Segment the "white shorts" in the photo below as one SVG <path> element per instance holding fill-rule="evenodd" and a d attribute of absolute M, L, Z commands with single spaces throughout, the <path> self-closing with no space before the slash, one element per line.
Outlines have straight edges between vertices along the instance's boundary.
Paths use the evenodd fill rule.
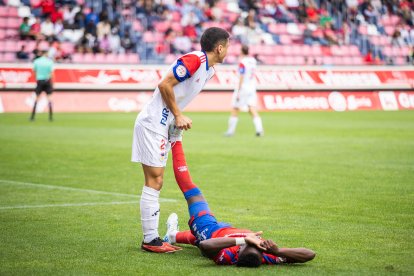
<path fill-rule="evenodd" d="M 240 91 L 233 93 L 232 104 L 234 108 L 242 109 L 246 109 L 248 107 L 256 107 L 257 103 L 257 96 L 255 91 L 253 90 L 248 91 L 244 90 L 240 90 Z"/>
<path fill-rule="evenodd" d="M 168 155 L 170 148 L 170 144 L 167 138 L 140 125 L 141 124 L 136 124 L 134 128 L 133 140 L 132 147 L 132 153 L 131 162 L 138 162 L 144 164 L 148 166 L 157 167 L 165 167 L 168 159 Z"/>

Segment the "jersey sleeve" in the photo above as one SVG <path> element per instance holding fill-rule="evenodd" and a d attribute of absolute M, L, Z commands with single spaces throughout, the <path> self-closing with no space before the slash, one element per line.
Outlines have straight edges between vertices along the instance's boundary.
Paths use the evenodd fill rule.
<path fill-rule="evenodd" d="M 214 259 L 214 262 L 218 265 L 233 265 L 237 263 L 238 257 L 238 253 L 240 246 L 232 246 L 234 247 L 225 248 L 220 251 L 216 256 Z"/>
<path fill-rule="evenodd" d="M 245 65 L 243 63 L 239 63 L 239 72 L 242 76 L 245 72 Z"/>
<path fill-rule="evenodd" d="M 177 60 L 177 64 L 173 67 L 173 73 L 176 79 L 180 82 L 181 82 L 191 77 L 199 68 L 201 64 L 200 58 L 197 55 L 191 54 L 182 57 Z"/>
<path fill-rule="evenodd" d="M 286 262 L 286 259 L 281 257 L 278 257 L 271 254 L 265 253 L 263 253 L 262 264 L 267 264 L 272 265 L 284 263 Z"/>

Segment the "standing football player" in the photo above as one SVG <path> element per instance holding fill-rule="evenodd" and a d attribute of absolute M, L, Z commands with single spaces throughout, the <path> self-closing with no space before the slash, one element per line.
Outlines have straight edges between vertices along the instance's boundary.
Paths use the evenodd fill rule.
<path fill-rule="evenodd" d="M 257 103 L 256 86 L 255 73 L 257 62 L 255 58 L 249 55 L 249 50 L 248 46 L 244 45 L 241 50 L 241 54 L 239 66 L 239 81 L 238 85 L 233 94 L 232 104 L 233 108 L 228 123 L 228 129 L 224 136 L 233 136 L 235 133 L 238 121 L 238 115 L 240 110 L 247 108 L 252 117 L 256 132 L 256 136 L 260 137 L 264 135 L 264 132 L 261 118 L 258 113 L 256 107 Z"/>
<path fill-rule="evenodd" d="M 202 34 L 200 42 L 202 51 L 191 52 L 177 59 L 171 66 L 155 90 L 152 99 L 146 104 L 138 115 L 135 123 L 132 148 L 132 161 L 142 163 L 145 180 L 140 202 L 141 220 L 144 239 L 141 246 L 142 250 L 158 253 L 168 253 L 182 249 L 161 240 L 158 231 L 160 211 L 159 198 L 160 191 L 163 185 L 164 172 L 170 147 L 168 136 L 169 127 L 176 127 L 177 131 L 188 130 L 192 127 L 192 120 L 181 112 L 200 92 L 208 80 L 212 78 L 215 72 L 214 65 L 222 63 L 226 55 L 229 44 L 229 34 L 224 29 L 213 27 L 208 29 Z"/>

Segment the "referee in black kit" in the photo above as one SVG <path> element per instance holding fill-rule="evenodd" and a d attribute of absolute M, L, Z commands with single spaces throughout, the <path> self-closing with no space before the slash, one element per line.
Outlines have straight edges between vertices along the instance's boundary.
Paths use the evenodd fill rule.
<path fill-rule="evenodd" d="M 37 83 L 36 89 L 35 90 L 36 94 L 36 98 L 30 119 L 31 121 L 35 120 L 36 109 L 37 105 L 40 95 L 43 91 L 47 93 L 49 112 L 49 121 L 53 121 L 53 117 L 51 97 L 53 90 L 52 82 L 53 70 L 53 64 L 54 66 L 53 60 L 47 57 L 47 51 L 44 50 L 39 58 L 34 59 L 34 71 Z"/>

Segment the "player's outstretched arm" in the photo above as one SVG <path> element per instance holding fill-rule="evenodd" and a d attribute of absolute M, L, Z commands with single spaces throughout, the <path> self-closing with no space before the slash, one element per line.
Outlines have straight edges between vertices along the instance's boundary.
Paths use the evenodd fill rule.
<path fill-rule="evenodd" d="M 261 246 L 265 248 L 264 252 L 280 257 L 286 258 L 286 262 L 289 263 L 302 263 L 307 262 L 313 259 L 317 255 L 312 250 L 305 248 L 278 248 L 278 246 L 271 240 L 266 240 L 261 243 Z"/>
<path fill-rule="evenodd" d="M 212 258 L 218 254 L 222 249 L 234 246 L 243 244 L 247 244 L 253 246 L 255 246 L 262 250 L 266 250 L 260 245 L 261 241 L 258 237 L 254 236 L 248 236 L 244 238 L 222 237 L 205 240 L 200 242 L 198 246 L 203 255 Z"/>
<path fill-rule="evenodd" d="M 192 123 L 191 119 L 183 115 L 179 109 L 176 102 L 173 87 L 179 83 L 179 81 L 175 77 L 172 72 L 171 72 L 166 75 L 166 77 L 159 83 L 158 87 L 160 91 L 162 98 L 170 111 L 171 111 L 175 118 L 175 125 L 180 129 L 187 130 L 191 128 Z"/>

